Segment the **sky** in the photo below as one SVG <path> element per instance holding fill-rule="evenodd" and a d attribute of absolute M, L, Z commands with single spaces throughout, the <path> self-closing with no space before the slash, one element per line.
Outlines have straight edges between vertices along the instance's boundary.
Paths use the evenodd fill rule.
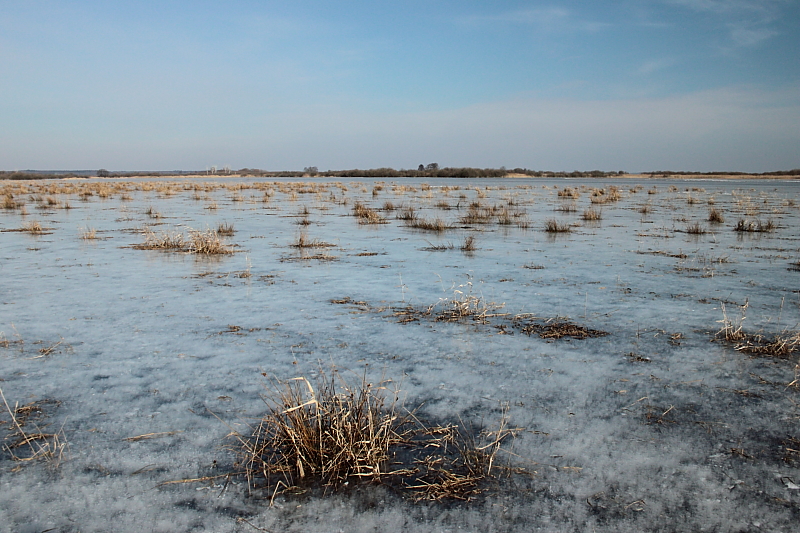
<path fill-rule="evenodd" d="M 0 7 L 0 169 L 190 170 L 216 166 L 278 170 L 374 168 L 416 168 L 419 164 L 547 170 L 677 170 L 762 172 L 800 167 L 800 0 L 677 0 L 555 1 L 465 0 L 346 1 L 164 0 L 113 1 L 2 0 Z"/>

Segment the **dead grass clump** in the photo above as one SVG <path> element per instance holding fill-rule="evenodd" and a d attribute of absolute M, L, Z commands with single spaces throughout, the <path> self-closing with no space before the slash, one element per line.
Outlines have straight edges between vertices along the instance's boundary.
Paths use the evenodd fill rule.
<path fill-rule="evenodd" d="M 724 223 L 724 218 L 721 211 L 715 208 L 711 208 L 709 212 L 708 222 L 716 224 Z"/>
<path fill-rule="evenodd" d="M 84 240 L 94 240 L 98 239 L 97 235 L 97 231 L 96 228 L 95 228 L 88 227 L 81 231 L 81 238 Z"/>
<path fill-rule="evenodd" d="M 217 227 L 216 231 L 218 235 L 225 236 L 233 236 L 235 233 L 234 223 L 220 222 Z"/>
<path fill-rule="evenodd" d="M 545 224 L 544 232 L 553 233 L 566 233 L 571 232 L 572 228 L 568 223 L 561 223 L 554 219 L 548 219 Z"/>
<path fill-rule="evenodd" d="M 597 221 L 602 219 L 602 213 L 599 209 L 589 208 L 582 213 L 581 218 L 586 221 Z"/>
<path fill-rule="evenodd" d="M 763 222 L 759 219 L 752 220 L 744 219 L 739 219 L 733 231 L 742 232 L 755 232 L 759 233 L 764 232 L 771 232 L 777 227 L 772 219 Z"/>
<path fill-rule="evenodd" d="M 22 204 L 17 202 L 11 194 L 6 194 L 4 198 L 0 207 L 7 210 L 13 210 Z"/>
<path fill-rule="evenodd" d="M 302 249 L 309 248 L 334 247 L 335 245 L 330 243 L 324 242 L 320 240 L 316 239 L 311 239 L 306 232 L 301 232 L 298 237 L 296 241 L 289 246 Z"/>
<path fill-rule="evenodd" d="M 296 492 L 300 489 L 322 485 L 326 491 L 341 488 L 353 481 L 383 483 L 408 492 L 416 500 L 470 499 L 481 492 L 483 482 L 503 470 L 496 457 L 504 440 L 515 435 L 518 429 L 508 427 L 505 412 L 498 430 L 481 434 L 487 443 L 476 445 L 471 434 L 455 425 L 426 426 L 412 412 L 404 411 L 399 402 L 400 393 L 388 379 L 372 384 L 364 373 L 353 386 L 334 368 L 328 373 L 321 371 L 315 383 L 304 377 L 274 382 L 264 399 L 268 411 L 248 434 L 232 433 L 234 452 L 240 457 L 237 463 L 252 489 L 262 489 L 273 495 Z"/>
<path fill-rule="evenodd" d="M 415 218 L 407 222 L 407 226 L 417 229 L 435 232 L 441 232 L 451 228 L 441 219 L 437 217 L 432 219 L 420 218 Z"/>
<path fill-rule="evenodd" d="M 417 216 L 415 209 L 411 206 L 403 208 L 397 215 L 396 218 L 403 221 L 410 222 L 416 220 Z"/>
<path fill-rule="evenodd" d="M 577 211 L 577 206 L 573 203 L 567 203 L 565 204 L 559 205 L 555 210 L 560 212 L 569 213 L 573 213 Z"/>
<path fill-rule="evenodd" d="M 474 236 L 466 236 L 460 250 L 463 252 L 472 252 L 477 249 L 476 244 L 476 240 Z"/>
<path fill-rule="evenodd" d="M 555 319 L 542 322 L 536 319 L 527 319 L 519 317 L 515 317 L 514 324 L 523 333 L 530 335 L 536 334 L 543 339 L 560 339 L 565 337 L 569 337 L 577 339 L 606 336 L 609 333 L 599 330 L 591 329 L 568 321 Z"/>
<path fill-rule="evenodd" d="M 580 196 L 580 192 L 576 189 L 568 186 L 563 189 L 559 190 L 557 194 L 559 198 L 574 199 L 578 199 Z"/>
<path fill-rule="evenodd" d="M 388 222 L 385 217 L 381 216 L 377 210 L 366 206 L 360 202 L 355 202 L 352 211 L 353 215 L 357 217 L 359 224 L 384 224 Z"/>
<path fill-rule="evenodd" d="M 188 247 L 187 251 L 190 253 L 208 255 L 220 255 L 233 254 L 234 250 L 222 243 L 218 232 L 210 229 L 203 231 L 189 229 Z"/>
<path fill-rule="evenodd" d="M 184 236 L 181 232 L 171 231 L 163 231 L 158 234 L 146 228 L 144 230 L 145 242 L 134 247 L 138 249 L 153 250 L 184 250 Z"/>
<path fill-rule="evenodd" d="M 0 388 L 0 398 L 3 402 L 6 411 L 11 417 L 10 423 L 5 427 L 6 433 L 3 440 L 2 449 L 9 453 L 12 459 L 16 461 L 25 462 L 42 459 L 57 467 L 67 451 L 67 442 L 62 429 L 54 433 L 45 433 L 46 426 L 39 426 L 45 417 L 44 408 L 48 406 L 59 406 L 60 402 L 53 400 L 42 400 L 22 406 L 16 404 L 12 409 Z"/>
<path fill-rule="evenodd" d="M 787 331 L 776 335 L 770 336 L 746 333 L 743 329 L 743 325 L 746 318 L 746 311 L 750 304 L 746 300 L 739 310 L 740 316 L 736 318 L 729 318 L 724 302 L 721 306 L 723 315 L 722 326 L 716 337 L 733 345 L 735 350 L 755 356 L 790 358 L 794 352 L 800 351 L 800 331 L 791 332 Z"/>
<path fill-rule="evenodd" d="M 695 223 L 688 225 L 686 229 L 686 233 L 698 235 L 707 233 L 706 229 L 702 226 L 701 226 L 699 222 L 695 222 Z"/>
<path fill-rule="evenodd" d="M 40 222 L 35 220 L 30 222 L 23 224 L 20 231 L 36 235 L 44 233 L 44 229 Z"/>

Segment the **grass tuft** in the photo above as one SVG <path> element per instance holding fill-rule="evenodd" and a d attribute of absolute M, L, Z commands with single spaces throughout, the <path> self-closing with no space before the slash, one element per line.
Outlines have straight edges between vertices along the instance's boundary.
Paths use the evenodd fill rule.
<path fill-rule="evenodd" d="M 504 469 L 495 461 L 503 441 L 516 434 L 519 428 L 508 428 L 505 410 L 498 430 L 480 435 L 488 442 L 478 445 L 470 433 L 455 425 L 425 426 L 413 412 L 406 411 L 399 405 L 400 392 L 389 379 L 372 384 L 364 373 L 352 385 L 334 367 L 329 373 L 321 369 L 315 382 L 303 377 L 273 382 L 264 399 L 268 411 L 247 434 L 232 432 L 233 450 L 240 457 L 237 463 L 252 489 L 263 489 L 272 495 L 299 492 L 310 486 L 323 486 L 326 490 L 343 488 L 353 481 L 388 484 L 406 492 L 415 500 L 471 499 L 483 490 L 482 483 Z"/>
<path fill-rule="evenodd" d="M 566 233 L 571 232 L 572 228 L 568 223 L 561 223 L 554 219 L 548 219 L 545 224 L 544 232 L 553 233 Z"/>

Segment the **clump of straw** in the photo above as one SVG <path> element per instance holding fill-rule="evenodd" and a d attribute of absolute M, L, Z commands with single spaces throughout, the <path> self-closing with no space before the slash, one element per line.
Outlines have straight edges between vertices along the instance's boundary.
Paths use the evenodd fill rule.
<path fill-rule="evenodd" d="M 268 490 L 272 496 L 315 485 L 334 490 L 354 480 L 384 483 L 409 492 L 413 499 L 441 500 L 446 498 L 469 499 L 482 491 L 481 482 L 501 471 L 495 460 L 502 442 L 518 430 L 508 428 L 505 415 L 499 429 L 488 434 L 488 443 L 478 447 L 469 433 L 455 425 L 426 426 L 411 412 L 404 410 L 399 403 L 400 392 L 389 379 L 375 384 L 368 381 L 365 372 L 354 386 L 349 384 L 334 367 L 329 374 L 321 370 L 315 383 L 304 377 L 274 382 L 272 389 L 264 398 L 268 410 L 248 434 L 232 433 L 238 466 L 251 488 Z"/>

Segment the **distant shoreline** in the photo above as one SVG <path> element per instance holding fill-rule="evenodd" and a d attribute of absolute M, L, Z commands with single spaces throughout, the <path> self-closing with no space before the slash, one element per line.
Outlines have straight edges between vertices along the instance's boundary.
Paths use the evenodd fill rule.
<path fill-rule="evenodd" d="M 507 172 L 503 173 L 503 169 L 446 168 L 427 171 L 381 169 L 330 171 L 311 174 L 297 171 L 266 171 L 246 169 L 225 173 L 188 172 L 184 173 L 174 171 L 160 172 L 109 172 L 105 175 L 92 174 L 88 171 L 0 171 L 0 181 L 78 180 L 89 179 L 228 179 L 262 178 L 289 179 L 305 179 L 310 180 L 364 178 L 381 179 L 530 179 L 576 179 L 599 180 L 605 179 L 644 180 L 664 179 L 675 180 L 795 180 L 800 179 L 800 169 L 767 173 L 751 173 L 729 172 L 712 173 L 694 172 L 666 172 L 628 173 L 593 171 L 557 172 L 547 171 Z"/>

